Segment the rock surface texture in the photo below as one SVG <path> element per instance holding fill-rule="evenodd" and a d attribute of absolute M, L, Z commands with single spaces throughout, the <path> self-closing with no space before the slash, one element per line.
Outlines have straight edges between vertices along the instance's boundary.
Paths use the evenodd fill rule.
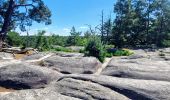
<path fill-rule="evenodd" d="M 44 66 L 48 68 L 56 70 L 64 74 L 91 74 L 95 73 L 97 69 L 101 67 L 102 65 L 96 58 L 92 57 L 63 57 L 57 56 L 53 56 L 51 57 L 50 57 L 44 60 L 42 64 L 40 65 L 43 66 Z"/>
<path fill-rule="evenodd" d="M 47 54 L 37 54 L 27 57 L 22 60 L 16 62 L 15 60 L 9 60 L 9 64 L 6 59 L 0 66 L 0 87 L 4 87 L 8 89 L 12 88 L 13 91 L 0 92 L 0 100 L 170 100 L 170 60 L 166 59 L 169 57 L 169 49 L 163 49 L 160 51 L 151 52 L 146 50 L 134 50 L 135 54 L 131 56 L 127 57 L 115 57 L 106 59 L 106 62 L 102 65 L 96 58 L 79 56 L 80 54 L 59 53 L 51 55 Z"/>

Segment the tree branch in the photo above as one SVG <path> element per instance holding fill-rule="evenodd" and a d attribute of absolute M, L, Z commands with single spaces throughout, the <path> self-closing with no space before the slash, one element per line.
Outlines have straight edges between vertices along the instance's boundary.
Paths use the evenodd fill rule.
<path fill-rule="evenodd" d="M 31 6 L 35 8 L 36 7 L 32 4 L 21 4 L 13 6 L 16 7 L 26 7 Z"/>

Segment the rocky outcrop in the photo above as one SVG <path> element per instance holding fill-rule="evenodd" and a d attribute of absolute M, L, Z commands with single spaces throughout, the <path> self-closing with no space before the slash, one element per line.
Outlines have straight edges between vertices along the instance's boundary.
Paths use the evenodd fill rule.
<path fill-rule="evenodd" d="M 55 54 L 61 57 L 83 57 L 84 55 L 85 54 L 79 53 L 70 53 L 62 52 L 58 52 Z"/>
<path fill-rule="evenodd" d="M 51 81 L 56 79 L 60 77 L 60 74 L 55 71 L 46 68 L 42 68 L 38 66 L 27 64 L 10 64 L 12 65 L 8 65 L 1 67 L 0 68 L 0 86 L 7 87 L 5 88 L 22 89 L 26 89 L 39 88 L 44 87 L 51 82 Z"/>
<path fill-rule="evenodd" d="M 101 85 L 88 81 L 81 80 L 69 78 L 64 78 L 62 79 L 57 82 L 56 82 L 54 86 L 57 91 L 61 94 L 72 97 L 78 98 L 84 100 L 130 100 L 127 97 L 114 91 L 113 91 L 110 89 Z"/>
<path fill-rule="evenodd" d="M 0 100 L 79 100 L 81 99 L 66 96 L 58 93 L 58 92 L 51 90 L 53 89 L 46 88 L 45 89 L 29 90 L 24 90 L 11 93 L 7 93 L 6 95 L 6 93 L 2 94 L 0 94 Z"/>
<path fill-rule="evenodd" d="M 19 91 L 14 92 L 5 94 L 0 94 L 0 96 L 1 100 L 39 100 L 43 99 L 54 100 L 74 100 L 78 99 L 85 100 L 136 100 L 169 100 L 170 98 L 169 93 L 170 95 L 170 83 L 168 82 L 163 81 L 147 80 L 129 79 L 125 78 L 120 78 L 108 76 L 104 76 L 100 75 L 101 76 L 89 75 L 70 75 L 62 77 L 58 80 L 54 81 L 47 87 L 43 89 L 35 89 L 31 90 Z"/>
<path fill-rule="evenodd" d="M 96 58 L 92 57 L 65 57 L 54 56 L 50 57 L 44 60 L 42 64 L 41 62 L 41 66 L 44 66 L 51 69 L 56 70 L 64 74 L 92 74 L 96 72 L 98 68 L 102 66 L 102 65 Z"/>
<path fill-rule="evenodd" d="M 116 76 L 116 77 L 131 78 L 139 79 L 154 80 L 170 81 L 170 62 L 166 61 L 159 61 L 146 58 L 136 59 L 128 59 L 127 57 L 123 58 L 119 57 L 121 58 L 113 58 L 107 66 L 102 72 L 103 75 Z"/>
<path fill-rule="evenodd" d="M 2 52 L 0 52 L 0 60 L 7 59 L 7 60 L 14 59 L 14 55 L 10 53 Z"/>
<path fill-rule="evenodd" d="M 93 83 L 101 85 L 112 90 L 129 98 L 129 99 L 136 100 L 169 100 L 170 98 L 170 83 L 168 82 L 163 81 L 147 80 L 136 79 L 120 78 L 108 76 L 104 76 L 100 75 L 101 76 L 85 75 L 70 75 L 66 77 L 62 77 L 64 78 L 60 79 L 61 80 L 65 78 L 73 78 L 73 79 L 86 81 L 93 82 Z M 119 99 L 117 100 L 121 100 L 123 99 Z"/>
<path fill-rule="evenodd" d="M 49 54 L 47 53 L 36 53 L 38 54 L 33 54 L 25 57 L 21 60 L 36 60 L 41 58 Z"/>
<path fill-rule="evenodd" d="M 12 88 L 12 91 L 8 91 L 5 93 L 0 93 L 0 100 L 170 100 L 170 66 L 169 68 L 170 62 L 165 57 L 161 57 L 158 52 L 147 52 L 143 50 L 136 50 L 134 55 L 127 57 L 114 57 L 106 60 L 106 62 L 102 65 L 96 58 L 90 57 L 85 57 L 69 54 L 53 54 L 36 54 L 22 60 L 10 60 L 8 64 L 8 62 L 4 62 L 0 64 L 0 86 L 5 87 L 4 89 Z M 29 89 L 27 90 L 19 90 L 21 89 Z"/>

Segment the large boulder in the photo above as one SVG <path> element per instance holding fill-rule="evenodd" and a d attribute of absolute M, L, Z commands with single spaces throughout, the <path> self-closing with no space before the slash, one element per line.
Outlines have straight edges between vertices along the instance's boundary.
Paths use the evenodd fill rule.
<path fill-rule="evenodd" d="M 37 60 L 49 54 L 50 53 L 46 53 L 41 52 L 39 53 L 34 54 L 30 55 L 29 55 L 23 58 L 23 60 Z"/>
<path fill-rule="evenodd" d="M 61 94 L 72 97 L 78 98 L 84 100 L 130 100 L 127 97 L 114 91 L 113 91 L 110 89 L 101 85 L 88 81 L 81 80 L 69 78 L 64 78 L 55 83 L 54 87 L 52 88 L 55 89 Z"/>
<path fill-rule="evenodd" d="M 27 64 L 10 64 L 12 65 L 8 65 L 1 67 L 0 68 L 0 86 L 7 87 L 5 88 L 22 89 L 26 89 L 39 88 L 44 87 L 51 82 L 51 81 L 59 78 L 61 74 L 58 73 L 58 72 L 51 70 L 47 68 L 41 68 L 43 67 Z"/>
<path fill-rule="evenodd" d="M 62 52 L 57 52 L 56 55 L 63 57 L 83 57 L 84 55 L 85 54 L 79 53 L 74 53 Z"/>
<path fill-rule="evenodd" d="M 42 64 L 41 62 L 41 65 L 52 69 L 55 70 L 56 70 L 64 74 L 92 74 L 96 72 L 98 68 L 102 66 L 102 65 L 96 58 L 92 57 L 65 57 L 54 56 L 50 57 L 44 60 Z"/>
<path fill-rule="evenodd" d="M 109 63 L 107 66 L 102 72 L 103 75 L 106 75 L 120 77 L 129 78 L 142 79 L 153 80 L 157 80 L 170 81 L 170 62 L 166 61 L 162 61 L 154 60 L 146 58 L 136 59 L 128 59 L 127 57 L 123 58 L 119 57 L 121 58 L 113 58 Z"/>
<path fill-rule="evenodd" d="M 50 88 L 45 88 L 45 89 L 29 90 L 25 90 L 9 93 L 0 93 L 0 100 L 81 100 L 76 98 L 66 96 L 58 93 L 57 91 L 54 91 Z"/>
<path fill-rule="evenodd" d="M 100 75 L 99 76 L 93 75 L 76 74 L 74 75 L 68 75 L 64 76 L 59 79 L 52 82 L 45 88 L 39 89 L 35 89 L 18 91 L 10 93 L 0 93 L 0 100 L 52 100 L 80 100 L 78 99 L 85 100 L 130 100 L 128 99 L 135 100 L 169 100 L 170 98 L 170 82 L 162 81 L 148 80 L 136 79 L 120 78 L 108 76 L 104 76 Z"/>
<path fill-rule="evenodd" d="M 84 100 L 130 100 L 127 97 L 112 90 L 99 84 L 94 83 L 89 81 L 78 80 L 70 78 L 63 78 L 63 79 L 56 81 L 55 81 L 47 87 L 43 89 L 34 89 L 30 90 L 18 91 L 10 93 L 4 94 L 0 94 L 0 100 L 81 100 L 79 99 Z"/>
<path fill-rule="evenodd" d="M 120 78 L 108 76 L 104 76 L 100 75 L 101 76 L 87 75 L 69 75 L 60 79 L 61 80 L 65 78 L 71 78 L 73 79 L 87 81 L 92 82 L 96 84 L 101 85 L 112 90 L 129 98 L 129 99 L 136 100 L 170 100 L 170 82 L 161 81 L 149 80 L 136 79 Z M 121 99 L 119 100 L 124 100 L 125 99 Z M 112 100 L 114 100 L 113 98 Z M 118 100 L 120 99 L 116 99 Z"/>
<path fill-rule="evenodd" d="M 0 52 L 0 60 L 7 59 L 7 60 L 14 59 L 14 55 L 10 53 L 2 52 Z"/>

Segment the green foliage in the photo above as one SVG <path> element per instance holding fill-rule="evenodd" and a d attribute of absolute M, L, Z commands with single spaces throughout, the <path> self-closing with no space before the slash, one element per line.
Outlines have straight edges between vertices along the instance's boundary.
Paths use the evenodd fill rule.
<path fill-rule="evenodd" d="M 80 46 L 81 44 L 81 36 L 80 38 L 81 32 L 76 32 L 76 30 L 74 26 L 73 26 L 71 30 L 70 35 L 67 40 L 67 46 L 76 46 L 76 45 Z"/>
<path fill-rule="evenodd" d="M 7 43 L 12 46 L 18 46 L 23 45 L 21 43 L 21 39 L 20 35 L 16 32 L 11 31 L 11 33 L 10 31 L 7 35 Z"/>
<path fill-rule="evenodd" d="M 50 47 L 49 42 L 47 37 L 46 39 L 45 35 L 44 37 L 45 31 L 39 31 L 36 43 L 35 48 L 37 48 L 41 51 L 46 51 L 50 50 Z"/>
<path fill-rule="evenodd" d="M 75 52 L 73 50 L 63 47 L 58 47 L 53 49 L 55 50 L 53 51 L 57 51 L 68 52 Z"/>
<path fill-rule="evenodd" d="M 88 56 L 93 56 L 99 59 L 99 61 L 104 62 L 106 55 L 106 53 L 103 45 L 100 39 L 98 38 L 93 38 L 91 39 L 90 39 L 86 47 L 85 48 L 85 55 Z"/>
<path fill-rule="evenodd" d="M 135 53 L 133 53 L 133 52 L 127 49 L 118 49 L 112 52 L 108 51 L 106 55 L 107 57 L 118 56 L 129 56 Z"/>
<path fill-rule="evenodd" d="M 105 49 L 107 50 L 115 47 L 114 45 L 105 45 Z"/>
<path fill-rule="evenodd" d="M 162 44 L 163 44 L 164 47 L 170 47 L 170 40 L 164 40 Z"/>
<path fill-rule="evenodd" d="M 7 33 L 7 32 L 13 29 L 18 28 L 22 31 L 26 31 L 26 26 L 31 26 L 33 22 L 43 23 L 44 21 L 45 25 L 47 25 L 51 24 L 51 18 L 50 20 L 51 14 L 51 12 L 47 6 L 45 5 L 43 0 L 1 0 L 0 3 L 0 21 L 2 28 L 0 31 L 0 35 L 2 39 L 3 42 L 6 37 Z"/>
<path fill-rule="evenodd" d="M 113 57 L 113 53 L 111 53 L 107 52 L 106 55 L 106 57 L 110 57 L 109 58 Z"/>
<path fill-rule="evenodd" d="M 170 27 L 169 29 L 170 21 L 170 1 L 168 0 L 117 0 L 117 2 L 114 7 L 114 10 L 116 14 L 116 19 L 114 20 L 114 24 L 112 32 L 112 43 L 114 43 L 117 48 L 130 47 L 135 47 L 138 45 L 144 45 L 148 46 L 152 44 L 154 44 L 158 47 L 161 47 L 163 41 L 163 45 L 168 46 L 168 41 L 166 41 L 167 34 L 169 33 Z"/>
<path fill-rule="evenodd" d="M 133 53 L 128 50 L 116 50 L 113 54 L 113 56 L 129 56 L 133 54 Z"/>
<path fill-rule="evenodd" d="M 58 45 L 59 46 L 65 46 L 67 39 L 67 37 L 57 35 L 53 34 L 52 35 L 47 37 L 49 40 L 49 44 L 56 46 Z"/>

